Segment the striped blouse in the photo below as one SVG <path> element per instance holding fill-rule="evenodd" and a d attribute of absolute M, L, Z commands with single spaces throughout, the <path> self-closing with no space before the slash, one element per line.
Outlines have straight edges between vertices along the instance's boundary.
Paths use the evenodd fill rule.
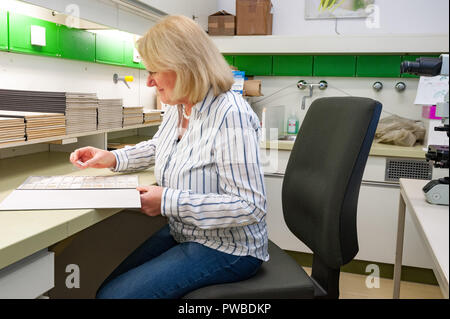
<path fill-rule="evenodd" d="M 188 126 L 179 141 L 178 139 L 182 116 L 181 106 L 169 106 L 166 110 L 163 120 L 157 132 L 152 139 L 124 149 L 113 151 L 117 161 L 114 171 L 134 171 L 147 168 L 154 163 L 154 172 L 157 183 L 163 187 L 161 203 L 161 214 L 167 217 L 172 236 L 179 242 L 197 242 L 213 249 L 235 255 L 250 255 L 267 262 L 268 258 L 268 238 L 266 224 L 266 201 L 263 171 L 260 164 L 259 145 L 260 124 L 258 118 L 250 106 L 239 94 L 229 91 L 215 97 L 211 89 L 202 101 L 193 106 Z"/>

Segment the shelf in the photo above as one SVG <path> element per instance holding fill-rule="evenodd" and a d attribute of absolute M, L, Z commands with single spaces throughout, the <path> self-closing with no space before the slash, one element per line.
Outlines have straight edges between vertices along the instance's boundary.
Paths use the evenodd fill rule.
<path fill-rule="evenodd" d="M 156 126 L 161 125 L 161 122 L 155 122 L 157 123 L 132 125 L 120 128 L 110 129 L 106 129 L 93 131 L 78 133 L 68 135 L 43 138 L 22 142 L 10 143 L 0 144 L 0 149 L 3 149 L 15 147 L 35 144 L 51 142 L 60 140 L 71 139 L 86 136 L 106 133 L 134 129 Z"/>
<path fill-rule="evenodd" d="M 108 144 L 107 146 L 108 150 L 111 149 L 119 149 L 124 147 L 128 145 L 130 146 L 135 145 L 143 141 L 145 141 L 149 139 L 149 137 L 147 136 L 139 136 L 133 135 L 135 136 L 128 136 L 110 139 L 108 139 Z"/>
<path fill-rule="evenodd" d="M 370 36 L 366 35 L 360 36 L 316 36 L 312 37 L 280 36 L 212 36 L 211 38 L 223 54 L 378 54 L 405 54 L 416 53 L 420 54 L 427 53 L 444 53 L 448 52 L 449 44 L 449 38 L 448 34 L 425 34 L 423 35 L 384 35 Z"/>

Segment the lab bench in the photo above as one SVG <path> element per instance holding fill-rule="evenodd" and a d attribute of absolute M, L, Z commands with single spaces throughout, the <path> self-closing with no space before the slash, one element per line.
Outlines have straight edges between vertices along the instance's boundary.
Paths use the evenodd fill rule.
<path fill-rule="evenodd" d="M 54 278 L 53 274 L 59 264 L 58 257 L 53 255 L 53 251 L 62 251 L 61 246 L 54 246 L 68 239 L 73 240 L 74 236 L 112 217 L 121 211 L 121 209 L 75 209 L 73 210 L 45 210 L 23 211 L 0 211 L 0 284 L 0 295 L 4 298 L 10 297 L 19 298 L 35 298 L 44 293 L 54 286 Z M 80 170 L 74 167 L 69 161 L 69 153 L 61 152 L 42 152 L 0 160 L 1 181 L 0 186 L 0 201 L 7 197 L 9 193 L 22 184 L 28 176 L 79 175 L 87 176 L 92 175 L 102 175 L 106 176 L 116 174 L 108 169 L 88 169 Z M 152 167 L 146 170 L 138 172 L 140 185 L 150 185 L 155 183 Z M 102 262 L 95 253 L 91 255 L 92 262 L 97 264 Z M 19 279 L 26 275 L 31 280 L 24 286 Z M 123 236 L 129 236 L 132 242 L 134 234 L 123 234 L 116 239 L 123 242 Z M 93 242 L 87 247 L 82 248 L 89 251 L 97 243 Z M 137 214 L 138 224 L 142 224 L 141 218 L 146 215 Z M 128 219 L 128 227 L 133 227 L 133 222 Z M 30 291 L 31 287 L 42 287 L 35 291 Z M 122 232 L 111 233 L 109 229 L 110 236 L 115 236 Z M 17 289 L 12 292 L 11 287 L 15 287 Z M 122 252 L 128 250 L 123 247 Z M 128 231 L 133 233 L 133 228 Z"/>

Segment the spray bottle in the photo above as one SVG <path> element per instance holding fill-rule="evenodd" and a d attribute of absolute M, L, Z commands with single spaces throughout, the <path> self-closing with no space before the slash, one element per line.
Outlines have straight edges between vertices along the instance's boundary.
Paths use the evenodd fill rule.
<path fill-rule="evenodd" d="M 295 135 L 298 133 L 299 125 L 299 121 L 294 112 L 291 112 L 290 116 L 288 117 L 287 124 L 287 134 L 290 135 Z"/>

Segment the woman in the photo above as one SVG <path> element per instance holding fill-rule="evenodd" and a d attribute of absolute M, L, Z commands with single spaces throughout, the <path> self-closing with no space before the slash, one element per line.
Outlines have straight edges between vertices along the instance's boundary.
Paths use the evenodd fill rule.
<path fill-rule="evenodd" d="M 142 212 L 150 216 L 164 215 L 169 223 L 147 240 L 119 265 L 105 281 L 97 293 L 97 298 L 179 298 L 191 291 L 204 286 L 243 280 L 255 274 L 262 262 L 269 259 L 267 248 L 268 242 L 265 218 L 266 203 L 263 174 L 259 161 L 259 121 L 252 109 L 240 95 L 231 91 L 233 77 L 230 68 L 207 34 L 191 19 L 181 16 L 169 16 L 150 29 L 138 42 L 138 50 L 149 72 L 147 85 L 156 87 L 163 103 L 168 105 L 163 121 L 154 137 L 133 147 L 110 152 L 89 147 L 76 150 L 70 156 L 71 162 L 78 167 L 110 168 L 115 171 L 132 171 L 146 168 L 155 162 L 154 172 L 158 186 L 140 187 Z"/>

